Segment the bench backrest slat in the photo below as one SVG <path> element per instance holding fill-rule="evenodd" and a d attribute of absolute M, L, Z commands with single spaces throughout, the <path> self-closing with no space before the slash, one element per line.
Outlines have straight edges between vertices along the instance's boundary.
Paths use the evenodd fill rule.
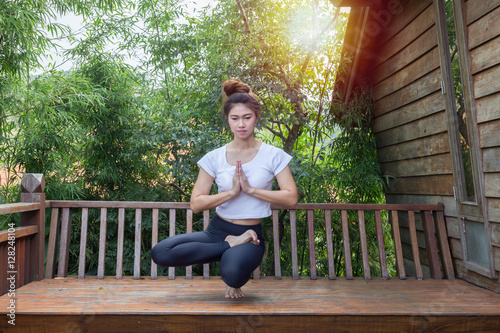
<path fill-rule="evenodd" d="M 381 214 L 380 210 L 375 210 L 374 212 L 375 218 L 377 238 L 377 242 L 378 246 L 380 263 L 381 271 L 381 277 L 384 279 L 388 279 L 389 277 L 387 266 L 385 249 L 384 234 L 382 225 L 382 221 Z"/>
<path fill-rule="evenodd" d="M 408 213 L 409 227 L 410 234 L 412 251 L 414 261 L 415 271 L 416 278 L 420 280 L 423 279 L 423 274 L 421 265 L 420 261 L 419 248 L 415 223 L 415 216 L 414 211 L 409 211 Z"/>
<path fill-rule="evenodd" d="M 280 249 L 279 228 L 279 220 L 278 211 L 274 210 L 272 213 L 273 229 L 273 236 L 274 254 L 275 278 L 277 279 L 281 279 L 281 266 Z"/>
<path fill-rule="evenodd" d="M 316 260 L 315 234 L 314 229 L 314 211 L 312 210 L 307 210 L 308 237 L 309 244 L 310 270 L 310 278 L 314 280 L 317 279 Z"/>
<path fill-rule="evenodd" d="M 362 258 L 364 277 L 367 280 L 371 279 L 371 275 L 369 261 L 368 248 L 366 235 L 365 220 L 364 212 L 363 210 L 359 210 L 357 211 L 358 217 L 358 225 L 360 233 L 360 240 L 361 246 Z"/>
<path fill-rule="evenodd" d="M 59 227 L 60 220 L 59 215 L 60 208 L 52 208 L 51 213 L 51 221 L 50 225 L 49 238 L 47 248 L 47 263 L 45 269 L 45 278 L 52 278 L 53 276 L 55 267 L 54 266 L 55 262 L 57 240 L 59 233 L 60 228 Z"/>
<path fill-rule="evenodd" d="M 444 217 L 443 211 L 436 211 L 436 223 L 441 251 L 443 260 L 442 259 L 445 276 L 448 279 L 455 279 L 455 276 L 451 256 L 450 249 L 447 236 L 447 232 Z"/>
<path fill-rule="evenodd" d="M 142 219 L 142 209 L 139 208 L 135 210 L 135 227 L 134 250 L 134 279 L 140 279 L 141 253 L 141 241 Z"/>
<path fill-rule="evenodd" d="M 291 244 L 291 248 L 292 254 L 291 252 L 292 264 L 292 278 L 295 279 L 299 279 L 298 260 L 298 246 L 297 242 L 296 211 L 294 210 L 290 210 L 290 228 Z"/>
<path fill-rule="evenodd" d="M 331 221 L 331 210 L 325 210 L 324 214 L 325 222 L 325 228 L 327 244 L 327 249 L 328 271 L 328 275 L 329 279 L 335 279 L 335 264 L 333 246 L 332 232 Z"/>
<path fill-rule="evenodd" d="M 63 211 L 61 224 L 60 243 L 58 263 L 58 277 L 65 277 L 67 276 L 69 256 L 70 235 L 71 231 L 71 208 L 63 208 Z"/>
<path fill-rule="evenodd" d="M 97 276 L 99 279 L 103 279 L 105 275 L 105 262 L 106 246 L 107 224 L 107 208 L 101 208 L 100 221 L 99 245 L 98 261 L 98 265 Z"/>
<path fill-rule="evenodd" d="M 193 231 L 193 213 L 191 209 L 187 209 L 186 218 L 186 224 L 187 222 L 186 228 L 186 232 L 188 233 L 192 233 Z M 192 267 L 191 265 L 186 267 L 186 279 L 192 279 Z"/>
<path fill-rule="evenodd" d="M 123 279 L 123 261 L 124 245 L 125 223 L 125 208 L 118 208 L 118 223 L 117 246 L 117 252 L 116 275 L 116 279 Z"/>
<path fill-rule="evenodd" d="M 152 212 L 152 247 L 154 247 L 158 242 L 158 229 L 159 211 L 156 207 Z M 157 279 L 158 275 L 157 270 L 157 265 L 151 258 L 151 279 Z"/>
<path fill-rule="evenodd" d="M 206 230 L 209 224 L 210 218 L 210 212 L 207 210 L 203 212 L 203 216 L 204 230 Z M 203 264 L 203 279 L 209 279 L 210 275 L 209 273 L 210 271 L 209 264 Z"/>
<path fill-rule="evenodd" d="M 346 279 L 351 280 L 353 279 L 352 261 L 351 257 L 350 242 L 349 234 L 348 219 L 348 214 L 347 210 L 341 210 L 341 219 L 342 229 L 343 241 L 344 253 L 345 267 Z"/>
<path fill-rule="evenodd" d="M 169 212 L 169 237 L 175 236 L 176 232 L 175 227 L 176 218 L 175 213 L 175 209 L 170 209 Z M 169 279 L 175 279 L 175 267 L 169 267 L 168 271 L 168 275 Z"/>
<path fill-rule="evenodd" d="M 435 279 L 440 279 L 442 278 L 440 266 L 436 240 L 435 235 L 435 230 L 431 211 L 424 211 L 424 219 L 423 228 L 427 246 L 426 247 L 427 254 L 429 261 L 429 265 L 431 277 Z"/>
<path fill-rule="evenodd" d="M 398 274 L 400 279 L 405 279 L 406 277 L 403 255 L 399 224 L 398 210 L 393 210 L 391 211 L 393 235 L 395 249 L 396 259 Z"/>
<path fill-rule="evenodd" d="M 78 278 L 83 279 L 85 275 L 86 250 L 88 227 L 88 208 L 83 208 L 82 211 L 81 233 L 80 242 L 79 261 Z"/>

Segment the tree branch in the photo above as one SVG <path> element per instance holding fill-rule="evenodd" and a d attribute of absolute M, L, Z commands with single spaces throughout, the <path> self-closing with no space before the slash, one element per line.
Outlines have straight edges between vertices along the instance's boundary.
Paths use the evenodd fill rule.
<path fill-rule="evenodd" d="M 247 33 L 250 34 L 250 29 L 247 17 L 246 16 L 245 11 L 242 5 L 240 0 L 236 0 L 237 3 L 241 14 L 242 18 L 243 19 L 246 30 Z"/>
<path fill-rule="evenodd" d="M 272 133 L 281 139 L 283 140 L 281 141 L 285 141 L 286 139 L 282 133 L 278 132 L 269 126 L 266 126 L 266 130 L 267 129 Z"/>

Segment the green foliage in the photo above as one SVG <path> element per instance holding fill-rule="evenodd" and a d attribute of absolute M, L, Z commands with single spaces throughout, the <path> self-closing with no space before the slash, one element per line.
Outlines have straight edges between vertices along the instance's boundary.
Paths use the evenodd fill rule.
<path fill-rule="evenodd" d="M 369 128 L 373 104 L 366 94 L 336 108 L 343 116 L 341 123 L 331 117 L 331 95 L 339 68 L 347 14 L 337 12 L 329 1 L 272 1 L 267 0 L 241 1 L 245 16 L 240 11 L 235 0 L 222 0 L 192 16 L 181 0 L 38 1 L 26 1 L 17 9 L 11 1 L 0 5 L 2 28 L 11 34 L 0 35 L 0 93 L 1 123 L 0 160 L 9 177 L 0 190 L 1 202 L 17 202 L 19 177 L 25 171 L 45 174 L 47 199 L 155 201 L 187 201 L 199 170 L 195 162 L 207 152 L 228 142 L 231 136 L 220 116 L 222 82 L 229 77 L 238 77 L 251 85 L 260 97 L 263 106 L 262 121 L 257 135 L 261 140 L 282 147 L 294 156 L 291 167 L 299 188 L 302 202 L 383 202 L 382 185 L 375 154 L 375 142 Z M 75 63 L 71 71 L 61 72 L 51 68 L 36 76 L 31 75 L 41 56 L 53 42 L 37 28 L 44 28 L 51 33 L 67 36 L 74 46 L 64 54 Z M 86 268 L 90 272 L 96 272 L 99 246 L 100 210 L 90 210 Z M 117 210 L 108 210 L 106 275 L 115 275 L 118 216 Z M 133 274 L 135 218 L 133 210 L 126 210 L 124 247 L 124 274 Z M 143 210 L 141 274 L 150 274 L 151 211 Z M 297 230 L 301 273 L 308 274 L 307 216 L 298 214 Z M 56 14 L 75 13 L 83 17 L 85 34 L 77 37 L 66 27 L 48 23 Z M 319 235 L 316 246 L 320 276 L 327 273 L 324 215 L 315 215 L 315 228 Z M 76 274 L 80 231 L 80 213 L 73 215 L 70 255 L 70 271 Z M 283 250 L 283 271 L 290 274 L 290 220 L 284 216 L 280 222 Z M 343 274 L 340 217 L 332 214 L 337 274 Z M 367 215 L 366 226 L 369 233 L 372 273 L 377 271 L 374 218 Z M 168 213 L 160 211 L 159 221 L 160 239 L 167 237 L 169 218 Z M 353 227 L 351 236 L 354 256 L 359 259 L 359 231 Z M 262 274 L 273 274 L 272 253 L 271 248 L 262 267 Z M 202 216 L 195 215 L 194 231 L 203 230 Z M 177 223 L 176 234 L 185 232 L 184 223 Z M 355 264 L 355 274 L 359 274 L 362 265 L 358 259 Z M 178 211 L 177 221 L 185 221 L 184 212 Z M 270 232 L 270 219 L 266 219 L 263 226 Z M 133 58 L 136 65 L 127 65 L 125 60 Z M 383 216 L 384 229 L 388 230 L 387 217 Z M 194 267 L 194 273 L 201 275 L 201 267 Z M 212 265 L 213 274 L 217 274 L 217 265 Z M 355 226 L 358 217 L 350 217 Z M 17 15 L 22 18 L 17 22 L 12 18 Z M 338 24 L 332 24 L 338 14 Z"/>

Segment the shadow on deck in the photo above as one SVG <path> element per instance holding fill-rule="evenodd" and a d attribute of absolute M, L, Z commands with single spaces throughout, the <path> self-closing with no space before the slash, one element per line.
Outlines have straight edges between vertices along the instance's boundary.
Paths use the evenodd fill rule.
<path fill-rule="evenodd" d="M 199 332 L 203 331 L 220 332 L 388 332 L 498 332 L 500 327 L 500 295 L 459 280 L 405 280 L 357 279 L 353 280 L 303 279 L 299 280 L 266 278 L 255 280 L 251 279 L 243 289 L 247 297 L 240 299 L 224 299 L 224 284 L 217 276 L 205 281 L 199 278 L 170 280 L 164 276 L 152 281 L 149 277 L 137 281 L 128 276 L 119 281 L 110 276 L 104 279 L 67 277 L 33 282 L 16 290 L 16 326 L 8 325 L 7 309 L 10 299 L 7 293 L 0 298 L 1 332 Z"/>

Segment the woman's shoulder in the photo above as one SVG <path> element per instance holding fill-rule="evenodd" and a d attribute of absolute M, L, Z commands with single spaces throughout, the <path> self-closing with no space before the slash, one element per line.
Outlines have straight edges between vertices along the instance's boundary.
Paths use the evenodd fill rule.
<path fill-rule="evenodd" d="M 268 154 L 276 155 L 287 154 L 284 150 L 278 147 L 262 142 L 262 144 L 261 149 Z"/>

